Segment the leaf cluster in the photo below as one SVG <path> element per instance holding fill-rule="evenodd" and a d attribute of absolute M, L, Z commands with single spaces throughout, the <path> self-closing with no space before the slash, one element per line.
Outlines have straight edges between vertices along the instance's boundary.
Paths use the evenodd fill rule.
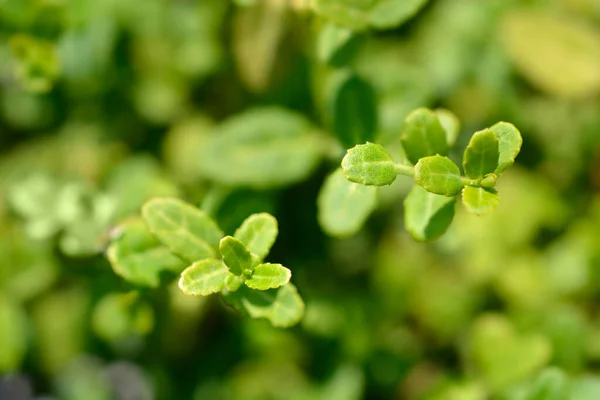
<path fill-rule="evenodd" d="M 499 202 L 498 192 L 494 189 L 498 177 L 512 165 L 521 148 L 522 140 L 520 133 L 511 123 L 501 122 L 473 134 L 463 154 L 463 176 L 459 167 L 448 155 L 457 138 L 459 130 L 458 120 L 449 111 L 421 108 L 413 111 L 406 118 L 399 138 L 406 161 L 397 164 L 389 152 L 381 145 L 369 142 L 350 148 L 341 163 L 344 175 L 349 181 L 366 186 L 379 186 L 392 185 L 398 174 L 413 177 L 416 184 L 404 201 L 406 228 L 415 239 L 423 241 L 434 240 L 443 234 L 453 221 L 456 198 L 462 192 L 462 201 L 468 211 L 478 215 L 484 215 L 494 210 Z"/>
<path fill-rule="evenodd" d="M 186 295 L 205 296 L 220 292 L 226 302 L 253 318 L 266 318 L 275 326 L 287 327 L 296 324 L 303 315 L 304 305 L 294 286 L 290 283 L 291 271 L 280 264 L 264 262 L 278 234 L 277 220 L 268 213 L 254 214 L 248 217 L 235 232 L 234 236 L 226 236 L 208 214 L 193 206 L 175 198 L 155 198 L 143 205 L 141 218 L 135 218 L 122 225 L 108 249 L 108 257 L 115 272 L 132 283 L 143 286 L 156 287 L 161 283 L 161 275 L 168 272 L 180 274 L 179 287 Z"/>

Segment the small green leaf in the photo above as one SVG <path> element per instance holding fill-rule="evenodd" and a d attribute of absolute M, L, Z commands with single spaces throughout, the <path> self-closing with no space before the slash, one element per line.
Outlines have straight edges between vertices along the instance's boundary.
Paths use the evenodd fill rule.
<path fill-rule="evenodd" d="M 545 366 L 552 358 L 552 347 L 548 338 L 539 334 L 522 334 L 517 331 L 509 319 L 505 315 L 491 314 L 484 314 L 477 318 L 472 327 L 469 343 L 470 358 L 473 362 L 473 367 L 492 388 L 498 390 L 528 377 Z"/>
<path fill-rule="evenodd" d="M 319 33 L 317 39 L 316 51 L 318 60 L 324 63 L 333 63 L 335 59 L 339 57 L 344 51 L 348 47 L 355 37 L 352 30 L 329 23 L 325 23 Z"/>
<path fill-rule="evenodd" d="M 263 290 L 277 288 L 288 283 L 291 278 L 291 271 L 279 264 L 264 263 L 257 266 L 254 269 L 251 277 L 245 281 L 245 285 L 252 289 Z"/>
<path fill-rule="evenodd" d="M 551 367 L 541 372 L 537 378 L 534 381 L 524 397 L 524 400 L 564 400 L 569 398 L 568 392 L 569 384 L 567 377 L 564 372 L 557 368 Z"/>
<path fill-rule="evenodd" d="M 478 132 L 473 135 L 464 153 L 463 160 L 463 165 L 465 173 L 469 178 L 476 179 L 480 179 L 490 173 L 494 172 L 498 166 L 499 154 L 499 145 L 498 140 L 494 133 L 489 128 Z"/>
<path fill-rule="evenodd" d="M 27 350 L 27 318 L 25 312 L 19 304 L 13 302 L 12 299 L 0 296 L 0 337 L 2 341 L 2 351 L 0 351 L 0 374 L 18 371 L 20 367 Z"/>
<path fill-rule="evenodd" d="M 487 188 L 468 186 L 463 189 L 462 198 L 463 203 L 469 212 L 480 215 L 487 214 L 493 211 L 499 203 L 499 196 L 496 190 Z"/>
<path fill-rule="evenodd" d="M 245 280 L 244 281 L 244 277 L 238 276 L 231 274 L 229 274 L 225 280 L 225 284 L 224 285 L 225 289 L 229 292 L 234 292 L 238 290 L 243 284 Z"/>
<path fill-rule="evenodd" d="M 227 278 L 230 274 L 228 268 L 221 260 L 209 259 L 205 259 L 194 263 L 182 272 L 179 284 L 180 289 L 187 295 L 206 296 L 220 291 L 223 287 Z"/>
<path fill-rule="evenodd" d="M 384 147 L 380 145 L 371 143 L 367 143 L 362 145 L 358 145 L 348 150 L 346 155 L 343 159 L 341 164 L 346 178 L 352 182 L 359 183 L 366 185 L 380 186 L 389 185 L 395 181 L 397 174 L 395 164 L 390 155 Z"/>
<path fill-rule="evenodd" d="M 416 240 L 423 241 L 432 241 L 444 234 L 450 225 L 453 219 L 455 211 L 456 198 L 439 195 L 428 192 L 419 186 L 415 185 L 404 201 L 404 216 L 406 229 Z"/>
<path fill-rule="evenodd" d="M 450 111 L 446 109 L 435 109 L 434 112 L 437 116 L 446 134 L 446 140 L 450 148 L 455 144 L 460 132 L 460 128 L 461 126 L 460 121 L 456 115 Z"/>
<path fill-rule="evenodd" d="M 499 156 L 498 166 L 495 171 L 496 174 L 500 174 L 503 172 L 513 164 L 515 159 L 520 151 L 522 144 L 522 137 L 518 129 L 512 124 L 505 122 L 500 122 L 489 128 L 496 136 L 498 140 Z"/>
<path fill-rule="evenodd" d="M 372 186 L 366 186 L 351 182 L 346 179 L 341 168 L 339 168 L 327 177 L 322 187 L 317 200 L 318 210 L 318 221 L 322 228 L 327 234 L 338 237 L 345 237 L 353 235 L 361 228 L 365 221 L 375 208 L 377 203 L 377 188 Z"/>
<path fill-rule="evenodd" d="M 235 232 L 234 237 L 243 243 L 250 252 L 262 260 L 267 256 L 278 234 L 278 227 L 277 220 L 271 215 L 267 213 L 260 213 L 249 216 Z"/>
<path fill-rule="evenodd" d="M 400 1 L 396 0 L 378 0 L 370 13 L 370 25 L 377 29 L 392 29 L 401 25 L 413 17 L 429 0 L 404 0 Z"/>
<path fill-rule="evenodd" d="M 299 322 L 304 314 L 305 305 L 296 288 L 293 284 L 289 283 L 276 289 L 271 289 L 264 291 L 251 289 L 246 286 L 242 286 L 235 293 L 224 293 L 225 299 L 237 309 L 245 313 L 253 318 L 263 318 L 268 319 L 275 327 L 289 327 Z"/>
<path fill-rule="evenodd" d="M 443 155 L 447 154 L 449 149 L 446 137 L 446 132 L 441 123 L 437 115 L 431 110 L 424 108 L 420 108 L 410 113 L 405 119 L 402 129 L 400 140 L 408 160 L 415 165 L 421 158 L 438 154 Z"/>
<path fill-rule="evenodd" d="M 224 185 L 243 187 L 263 188 L 280 187 L 301 181 L 308 177 L 317 165 L 323 154 L 321 140 L 315 133 L 315 129 L 302 115 L 283 109 L 271 107 L 248 110 L 230 118 L 217 127 L 198 156 L 199 168 L 205 174 L 206 178 Z"/>
<path fill-rule="evenodd" d="M 141 219 L 136 218 L 127 221 L 121 227 L 117 228 L 121 232 L 119 236 L 113 240 L 107 251 L 107 256 L 115 273 L 133 284 L 151 287 L 158 287 L 163 273 L 179 273 L 185 268 L 186 264 L 172 253 L 169 249 L 158 242 Z"/>
<path fill-rule="evenodd" d="M 330 96 L 329 107 L 328 107 L 333 130 L 344 147 L 345 148 L 351 148 L 357 144 L 372 141 L 377 127 L 377 111 L 376 107 L 377 101 L 373 88 L 369 83 L 352 73 L 343 71 L 333 79 L 333 87 L 329 90 Z"/>
<path fill-rule="evenodd" d="M 421 158 L 415 167 L 415 180 L 417 184 L 429 192 L 446 196 L 454 196 L 458 194 L 463 187 L 459 167 L 453 161 L 446 157 L 438 155 Z"/>
<path fill-rule="evenodd" d="M 99 337 L 109 342 L 132 337 L 145 335 L 151 332 L 154 326 L 154 312 L 151 306 L 141 300 L 138 292 L 123 293 L 112 293 L 108 294 L 98 301 L 94 309 L 91 320 L 91 324 L 94 331 Z"/>
<path fill-rule="evenodd" d="M 316 0 L 314 8 L 315 12 L 323 17 L 328 19 L 338 25 L 357 30 L 362 30 L 371 27 L 379 29 L 390 29 L 398 27 L 415 15 L 427 2 L 427 0 L 359 0 Z"/>
<path fill-rule="evenodd" d="M 161 243 L 168 247 L 171 251 L 189 262 L 193 262 L 215 256 L 215 250 L 223 234 L 212 219 L 202 211 L 180 200 L 172 198 L 159 198 L 148 201 L 142 208 L 142 215 L 149 229 Z"/>
<path fill-rule="evenodd" d="M 252 254 L 240 240 L 230 236 L 225 236 L 220 242 L 219 249 L 225 263 L 231 273 L 238 276 L 251 272 L 253 264 Z"/>

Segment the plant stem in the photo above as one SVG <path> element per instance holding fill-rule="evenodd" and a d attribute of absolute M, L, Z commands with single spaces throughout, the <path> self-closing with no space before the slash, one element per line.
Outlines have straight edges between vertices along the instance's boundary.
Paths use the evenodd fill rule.
<path fill-rule="evenodd" d="M 399 164 L 395 164 L 395 169 L 398 175 L 402 175 L 414 177 L 414 168 L 410 166 L 406 165 Z"/>

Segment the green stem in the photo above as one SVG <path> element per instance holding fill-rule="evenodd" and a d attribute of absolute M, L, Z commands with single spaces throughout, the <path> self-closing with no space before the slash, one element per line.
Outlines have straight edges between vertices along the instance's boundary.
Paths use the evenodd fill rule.
<path fill-rule="evenodd" d="M 461 175 L 461 181 L 463 185 L 470 186 L 486 188 L 490 189 L 495 187 L 496 181 L 496 177 L 494 174 L 490 174 L 484 178 L 476 179 L 470 179 Z"/>
<path fill-rule="evenodd" d="M 402 175 L 414 177 L 414 168 L 410 166 L 406 165 L 399 164 L 395 164 L 395 169 L 398 175 Z"/>

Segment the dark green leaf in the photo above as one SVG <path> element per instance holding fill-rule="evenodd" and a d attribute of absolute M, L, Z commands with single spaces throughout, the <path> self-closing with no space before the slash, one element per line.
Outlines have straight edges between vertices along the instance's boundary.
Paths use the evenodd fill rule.
<path fill-rule="evenodd" d="M 449 149 L 446 137 L 446 132 L 441 123 L 437 115 L 431 110 L 424 108 L 420 108 L 410 113 L 406 118 L 403 125 L 400 140 L 406 155 L 409 161 L 415 164 L 423 157 L 447 154 Z"/>
<path fill-rule="evenodd" d="M 349 149 L 357 144 L 373 141 L 374 135 L 377 128 L 377 111 L 376 106 L 377 102 L 374 91 L 370 84 L 354 74 L 343 71 L 334 80 L 329 93 L 329 111 L 333 130 L 344 147 Z"/>
<path fill-rule="evenodd" d="M 404 201 L 404 212 L 405 226 L 407 230 L 416 240 L 423 241 L 431 241 L 436 239 L 446 232 L 454 217 L 456 197 L 448 197 L 431 193 L 425 190 L 419 186 L 415 185 Z"/>

